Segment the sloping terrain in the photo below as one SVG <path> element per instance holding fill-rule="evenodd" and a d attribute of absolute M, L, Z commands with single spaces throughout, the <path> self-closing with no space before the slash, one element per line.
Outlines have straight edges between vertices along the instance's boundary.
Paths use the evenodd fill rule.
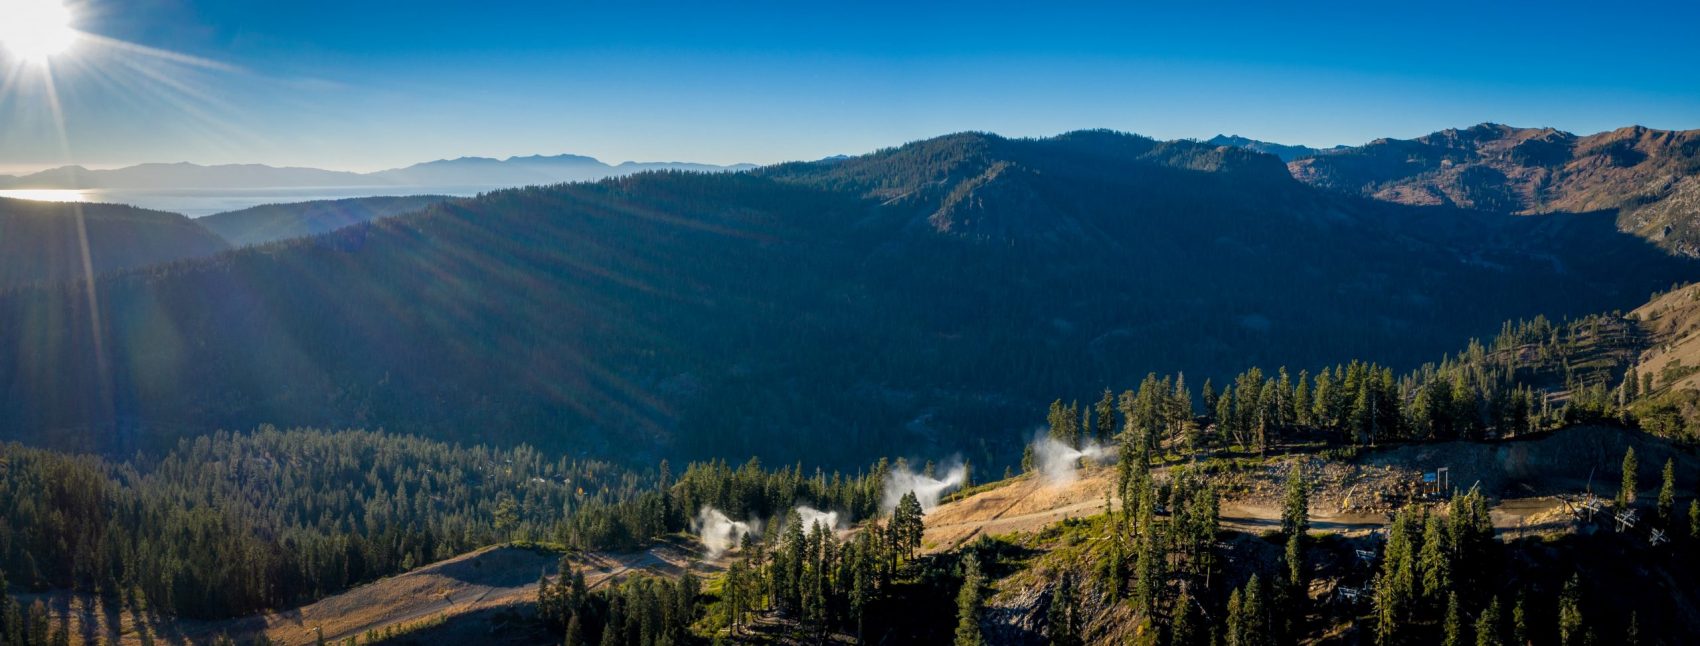
<path fill-rule="evenodd" d="M 1353 149 L 1293 160 L 1288 166 L 1295 177 L 1313 185 L 1405 204 L 1447 205 L 1501 212 L 1526 213 L 1612 211 L 1620 227 L 1687 256 L 1700 255 L 1700 131 L 1665 131 L 1636 126 L 1585 136 L 1549 129 L 1516 128 L 1498 124 L 1483 124 L 1467 129 L 1449 129 L 1412 140 L 1384 139 Z"/>
<path fill-rule="evenodd" d="M 1204 142 L 1212 145 L 1240 147 L 1276 156 L 1284 162 L 1290 162 L 1296 159 L 1351 149 L 1350 147 L 1342 145 L 1321 149 L 1298 145 L 1289 145 L 1252 139 L 1236 135 L 1218 135 Z"/>
<path fill-rule="evenodd" d="M 1605 427 L 1576 427 L 1510 441 L 1424 443 L 1369 450 L 1355 460 L 1328 460 L 1302 455 L 1276 457 L 1247 468 L 1216 471 L 1215 480 L 1222 489 L 1221 530 L 1212 548 L 1219 565 L 1202 600 L 1197 578 L 1165 588 L 1163 599 L 1172 603 L 1186 589 L 1214 624 L 1229 592 L 1258 572 L 1266 583 L 1285 572 L 1284 538 L 1279 535 L 1283 482 L 1291 468 L 1302 467 L 1316 485 L 1311 494 L 1311 539 L 1306 550 L 1308 602 L 1295 607 L 1296 643 L 1353 644 L 1372 640 L 1373 607 L 1368 600 L 1351 601 L 1336 592 L 1371 585 L 1379 569 L 1391 510 L 1408 505 L 1422 472 L 1446 465 L 1457 488 L 1479 487 L 1488 494 L 1491 521 L 1498 538 L 1492 580 L 1483 582 L 1483 595 L 1529 592 L 1532 608 L 1548 608 L 1567 578 L 1578 572 L 1597 594 L 1612 591 L 1589 608 L 1599 622 L 1640 610 L 1643 634 L 1691 634 L 1696 625 L 1694 590 L 1685 577 L 1695 564 L 1681 545 L 1651 545 L 1647 528 L 1661 527 L 1650 507 L 1664 460 L 1674 458 L 1678 474 L 1694 474 L 1700 465 L 1693 453 L 1641 432 Z M 1071 580 L 1079 633 L 1087 643 L 1130 643 L 1153 636 L 1127 601 L 1132 592 L 1111 590 L 1107 563 L 1126 554 L 1112 550 L 1108 537 L 1118 530 L 1102 517 L 1105 493 L 1114 486 L 1114 468 L 1088 468 L 1073 483 L 1047 486 L 1029 475 L 940 507 L 927 516 L 926 549 L 934 554 L 967 545 L 979 533 L 999 537 L 980 553 L 999 553 L 981 626 L 993 643 L 1046 644 L 1051 607 L 1063 578 Z M 1574 513 L 1586 489 L 1608 500 L 1616 494 L 1618 463 L 1629 446 L 1639 454 L 1643 522 L 1628 531 L 1614 531 L 1609 512 L 1586 521 Z M 1687 494 L 1678 494 L 1678 508 L 1686 504 Z"/>
<path fill-rule="evenodd" d="M 1347 533 L 1386 526 L 1391 511 L 1420 495 L 1418 488 L 1423 473 L 1447 467 L 1452 486 L 1460 491 L 1478 487 L 1491 498 L 1494 524 L 1501 532 L 1529 530 L 1555 522 L 1550 528 L 1565 528 L 1569 521 L 1565 500 L 1577 500 L 1590 491 L 1607 499 L 1616 495 L 1619 465 L 1626 448 L 1634 447 L 1640 459 L 1639 481 L 1643 500 L 1656 495 L 1660 470 L 1667 459 L 1675 459 L 1679 474 L 1700 471 L 1700 459 L 1666 441 L 1631 430 L 1589 426 L 1568 428 L 1527 438 L 1493 442 L 1456 441 L 1402 445 L 1370 450 L 1352 461 L 1332 461 L 1303 456 L 1273 458 L 1260 470 L 1217 473 L 1217 481 L 1222 489 L 1221 516 L 1223 528 L 1255 533 L 1279 528 L 1283 487 L 1290 469 L 1301 467 L 1314 484 L 1310 517 L 1314 532 Z M 930 552 L 951 551 L 981 535 L 1035 532 L 1067 518 L 1084 518 L 1102 514 L 1107 501 L 1119 510 L 1120 500 L 1105 498 L 1116 487 L 1114 467 L 1088 467 L 1074 480 L 1055 484 L 1035 474 L 1026 474 L 997 487 L 940 506 L 926 516 L 925 549 Z M 1169 468 L 1155 469 L 1160 478 Z"/>
<path fill-rule="evenodd" d="M 248 642 L 262 634 L 273 643 L 288 646 L 313 644 L 322 636 L 325 642 L 334 643 L 388 630 L 399 633 L 448 624 L 463 632 L 498 609 L 526 613 L 536 601 L 539 576 L 554 573 L 562 554 L 551 550 L 495 545 L 371 583 L 299 608 L 253 617 L 219 621 L 178 620 L 138 611 L 112 612 L 95 598 L 84 595 L 37 595 L 82 643 L 135 644 L 204 644 L 222 636 Z M 674 577 L 689 569 L 699 573 L 716 571 L 720 566 L 706 560 L 693 543 L 668 542 L 635 554 L 594 554 L 572 557 L 572 561 L 583 573 L 590 590 L 641 572 Z"/>
<path fill-rule="evenodd" d="M 229 248 L 222 239 L 184 216 L 120 205 L 43 202 L 0 198 L 0 290 L 35 284 L 52 284 L 157 264 L 212 255 Z"/>
<path fill-rule="evenodd" d="M 124 454 L 216 429 L 274 424 L 325 427 L 384 427 L 458 441 L 568 448 L 632 460 L 753 454 L 772 461 L 828 455 L 832 466 L 859 464 L 894 445 L 917 451 L 974 449 L 983 465 L 1013 462 L 1024 417 L 1061 393 L 1094 393 L 1157 369 L 1221 378 L 1250 365 L 1314 366 L 1351 357 L 1413 367 L 1519 316 L 1581 314 L 1635 304 L 1654 289 L 1695 274 L 1696 266 L 1615 231 L 1609 216 L 1498 216 L 1444 207 L 1410 207 L 1324 192 L 1294 181 L 1276 158 L 1240 149 L 1084 131 L 1036 141 L 967 132 L 844 160 L 790 164 L 743 173 L 649 173 L 618 180 L 494 192 L 301 240 L 242 250 L 192 265 L 100 281 L 94 298 L 40 289 L 0 298 L 0 327 L 27 331 L 0 344 L 0 437 Z"/>
<path fill-rule="evenodd" d="M 215 214 L 197 219 L 196 223 L 214 232 L 233 246 L 240 247 L 320 234 L 355 224 L 415 211 L 451 199 L 447 196 L 421 195 L 420 196 L 356 198 L 285 204 L 272 204 Z"/>
<path fill-rule="evenodd" d="M 1700 287 L 1688 286 L 1661 295 L 1630 313 L 1650 335 L 1650 341 L 1635 363 L 1638 374 L 1653 375 L 1655 388 L 1663 390 L 1700 390 Z"/>

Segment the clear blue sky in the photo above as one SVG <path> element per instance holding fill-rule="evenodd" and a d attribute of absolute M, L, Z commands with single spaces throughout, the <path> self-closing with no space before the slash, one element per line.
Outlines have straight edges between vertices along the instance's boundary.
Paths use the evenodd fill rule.
<path fill-rule="evenodd" d="M 1323 145 L 1402 137 L 1487 121 L 1592 132 L 1630 124 L 1700 129 L 1700 2 L 1385 3 L 1248 3 L 1166 2 L 1105 5 L 755 2 L 669 4 L 571 1 L 70 0 L 82 31 L 230 65 L 219 70 L 83 43 L 53 62 L 73 161 L 98 167 L 147 161 L 254 162 L 366 170 L 444 157 L 574 152 L 608 160 L 777 161 L 858 152 L 970 128 L 1024 137 L 1102 126 L 1170 139 L 1232 133 L 1281 142 Z M 34 77 L 20 79 L 0 102 L 0 171 L 55 165 L 64 159 Z"/>

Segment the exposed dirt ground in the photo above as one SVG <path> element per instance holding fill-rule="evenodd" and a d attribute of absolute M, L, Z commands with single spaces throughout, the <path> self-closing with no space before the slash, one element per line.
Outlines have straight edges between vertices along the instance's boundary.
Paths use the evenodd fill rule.
<path fill-rule="evenodd" d="M 1624 448 L 1634 446 L 1640 458 L 1641 497 L 1657 495 L 1658 473 L 1667 457 L 1678 461 L 1678 472 L 1691 473 L 1700 468 L 1694 456 L 1644 434 L 1607 427 L 1576 427 L 1534 437 L 1496 442 L 1449 442 L 1396 446 L 1369 450 L 1353 461 L 1328 461 L 1309 456 L 1276 457 L 1256 470 L 1227 474 L 1221 517 L 1224 528 L 1253 533 L 1279 528 L 1281 494 L 1288 471 L 1297 466 L 1313 481 L 1311 522 L 1314 532 L 1352 534 L 1372 531 L 1388 524 L 1392 511 L 1420 494 L 1420 474 L 1445 466 L 1455 491 L 1478 487 L 1490 497 L 1492 521 L 1505 539 L 1540 532 L 1568 531 L 1574 524 L 1565 500 L 1577 500 L 1588 490 L 1608 498 L 1615 495 Z M 1102 514 L 1106 493 L 1114 489 L 1115 468 L 1089 466 L 1072 482 L 1054 485 L 1028 473 L 1003 486 L 942 505 L 927 516 L 924 549 L 930 552 L 948 551 L 980 535 L 1037 531 L 1062 519 Z"/>
<path fill-rule="evenodd" d="M 1105 495 L 1115 488 L 1115 469 L 1107 467 L 1093 467 L 1082 470 L 1077 479 L 1067 483 L 1051 483 L 1033 473 L 1021 475 L 1003 486 L 939 506 L 926 517 L 923 550 L 929 553 L 949 551 L 981 534 L 1000 534 L 1035 531 L 1065 518 L 1096 515 L 1104 512 Z"/>

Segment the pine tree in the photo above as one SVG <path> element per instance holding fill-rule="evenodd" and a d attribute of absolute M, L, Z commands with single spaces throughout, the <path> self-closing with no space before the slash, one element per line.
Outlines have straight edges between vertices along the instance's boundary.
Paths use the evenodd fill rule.
<path fill-rule="evenodd" d="M 1293 534 L 1288 537 L 1286 549 L 1286 560 L 1288 568 L 1288 585 L 1298 602 L 1307 599 L 1308 593 L 1308 581 L 1306 575 L 1306 565 L 1304 561 L 1303 540 L 1300 534 Z"/>
<path fill-rule="evenodd" d="M 1662 522 L 1668 527 L 1674 520 L 1674 507 L 1675 485 L 1674 458 L 1668 459 L 1662 471 L 1662 484 L 1657 503 L 1657 511 Z"/>
<path fill-rule="evenodd" d="M 1416 543 L 1421 540 L 1419 531 L 1416 527 L 1417 517 L 1415 508 L 1408 508 L 1399 512 L 1389 528 L 1381 572 L 1375 583 L 1375 603 L 1377 618 L 1377 643 L 1384 645 L 1395 643 L 1401 639 L 1410 620 L 1417 591 L 1416 564 Z"/>
<path fill-rule="evenodd" d="M 1260 455 L 1264 455 L 1278 438 L 1280 410 L 1279 396 L 1280 392 L 1273 379 L 1265 380 L 1259 392 L 1257 414 L 1257 418 L 1254 425 L 1255 433 L 1255 442 Z"/>
<path fill-rule="evenodd" d="M 978 559 L 973 552 L 968 552 L 963 559 L 964 579 L 957 598 L 958 610 L 958 622 L 955 633 L 955 646 L 983 646 L 985 642 L 980 625 L 982 610 L 982 595 L 983 577 Z"/>
<path fill-rule="evenodd" d="M 1302 538 L 1308 530 L 1309 496 L 1309 486 L 1304 477 L 1300 465 L 1295 463 L 1288 474 L 1282 514 L 1282 531 L 1289 536 L 1298 536 Z"/>
<path fill-rule="evenodd" d="M 803 592 L 803 571 L 808 553 L 806 536 L 803 532 L 801 518 L 794 509 L 786 518 L 783 539 L 773 558 L 773 568 L 777 579 L 774 584 L 776 605 L 785 614 L 794 616 L 802 612 Z"/>
<path fill-rule="evenodd" d="M 620 610 L 624 604 L 610 604 L 610 612 L 608 621 L 603 625 L 600 646 L 621 646 L 623 640 L 621 634 L 625 625 L 624 617 Z"/>
<path fill-rule="evenodd" d="M 1215 410 L 1216 425 L 1224 443 L 1231 442 L 1236 445 L 1243 445 L 1243 439 L 1240 434 L 1241 430 L 1235 417 L 1235 401 L 1232 386 L 1225 385 L 1217 399 Z"/>
<path fill-rule="evenodd" d="M 1230 592 L 1226 612 L 1226 645 L 1231 646 L 1249 646 L 1249 638 L 1252 631 L 1245 613 L 1243 595 L 1241 589 L 1235 588 Z"/>
<path fill-rule="evenodd" d="M 1170 646 L 1197 646 L 1201 640 L 1200 632 L 1202 619 L 1199 615 L 1194 601 L 1184 586 L 1175 603 L 1170 631 Z"/>
<path fill-rule="evenodd" d="M 901 498 L 892 520 L 895 535 L 899 541 L 897 545 L 904 551 L 907 559 L 913 559 L 915 552 L 921 545 L 924 533 L 923 511 L 915 493 L 912 491 L 907 493 Z"/>
<path fill-rule="evenodd" d="M 1449 594 L 1443 621 L 1443 646 L 1464 646 L 1463 626 L 1457 594 L 1454 592 Z"/>
<path fill-rule="evenodd" d="M 1581 596 L 1579 575 L 1573 575 L 1564 586 L 1559 599 L 1558 624 L 1561 646 L 1579 646 L 1584 644 L 1584 626 L 1581 608 Z"/>
<path fill-rule="evenodd" d="M 1134 540 L 1137 552 L 1135 556 L 1135 587 L 1133 596 L 1135 612 L 1141 617 L 1154 620 L 1166 576 L 1165 561 L 1159 535 L 1160 530 L 1152 518 L 1153 503 L 1150 499 L 1150 494 L 1146 493 L 1140 504 L 1137 525 L 1138 536 Z"/>
<path fill-rule="evenodd" d="M 1095 416 L 1094 433 L 1096 441 L 1100 443 L 1106 443 L 1112 440 L 1115 432 L 1115 400 L 1111 389 L 1105 388 L 1100 399 L 1094 407 Z"/>
<path fill-rule="evenodd" d="M 586 642 L 582 634 L 582 629 L 579 617 L 575 613 L 568 621 L 563 642 L 564 646 L 585 646 Z"/>
<path fill-rule="evenodd" d="M 1700 539 L 1700 499 L 1695 500 L 1691 500 L 1688 513 L 1689 517 L 1689 524 L 1690 536 L 1695 538 Z"/>
<path fill-rule="evenodd" d="M 1301 370 L 1296 380 L 1296 384 L 1293 395 L 1293 403 L 1294 421 L 1298 426 L 1305 427 L 1313 426 L 1314 414 L 1314 406 L 1308 371 Z"/>
<path fill-rule="evenodd" d="M 1476 646 L 1504 646 L 1500 634 L 1501 611 L 1498 596 L 1491 598 L 1485 609 L 1480 613 L 1475 624 Z"/>
<path fill-rule="evenodd" d="M 1636 498 L 1638 462 L 1633 447 L 1628 447 L 1621 465 L 1622 475 L 1620 489 L 1617 495 L 1616 504 L 1620 509 L 1625 508 L 1634 503 Z"/>
<path fill-rule="evenodd" d="M 1246 584 L 1241 598 L 1242 610 L 1242 624 L 1243 632 L 1241 637 L 1243 646 L 1267 646 L 1276 640 L 1271 631 L 1273 627 L 1266 589 L 1259 574 L 1253 573 Z"/>
<path fill-rule="evenodd" d="M 865 627 L 866 611 L 873 598 L 874 589 L 873 584 L 874 575 L 870 543 L 863 541 L 861 549 L 857 550 L 858 557 L 854 568 L 850 602 L 852 619 L 856 626 L 858 641 L 865 641 Z"/>
<path fill-rule="evenodd" d="M 1527 646 L 1531 643 L 1530 638 L 1529 626 L 1527 622 L 1526 597 L 1519 591 L 1513 610 L 1513 634 L 1514 646 Z"/>
<path fill-rule="evenodd" d="M 1047 617 L 1049 643 L 1055 646 L 1077 646 L 1080 642 L 1079 628 L 1074 603 L 1072 576 L 1065 572 L 1060 579 L 1053 593 Z"/>
<path fill-rule="evenodd" d="M 1206 378 L 1201 388 L 1200 396 L 1205 415 L 1215 415 L 1217 404 L 1217 394 L 1213 386 L 1211 379 Z"/>
<path fill-rule="evenodd" d="M 1448 534 L 1441 518 L 1436 515 L 1429 515 L 1426 522 L 1419 563 L 1422 574 L 1422 595 L 1432 607 L 1436 607 L 1452 587 L 1452 578 L 1451 574 L 1452 556 L 1447 548 Z"/>

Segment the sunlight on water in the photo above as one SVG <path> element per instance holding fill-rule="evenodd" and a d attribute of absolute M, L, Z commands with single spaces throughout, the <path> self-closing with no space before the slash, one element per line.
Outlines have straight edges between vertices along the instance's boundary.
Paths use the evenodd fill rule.
<path fill-rule="evenodd" d="M 10 198 L 28 200 L 56 202 L 89 202 L 89 196 L 87 191 L 74 189 L 18 189 L 16 190 L 0 190 L 0 198 Z"/>

